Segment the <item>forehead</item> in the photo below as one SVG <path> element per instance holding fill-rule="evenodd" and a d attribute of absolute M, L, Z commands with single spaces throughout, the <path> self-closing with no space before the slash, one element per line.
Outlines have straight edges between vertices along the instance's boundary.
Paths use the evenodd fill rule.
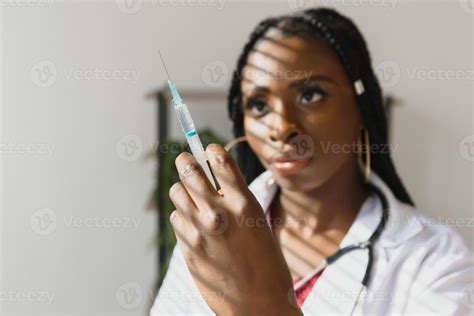
<path fill-rule="evenodd" d="M 275 82 L 284 83 L 289 81 L 305 79 L 314 76 L 320 75 L 330 77 L 344 76 L 344 72 L 336 55 L 333 50 L 325 40 L 321 39 L 313 38 L 308 35 L 285 35 L 279 30 L 274 28 L 268 31 L 255 45 L 250 53 L 243 71 L 243 85 L 252 83 L 259 86 L 268 86 Z"/>

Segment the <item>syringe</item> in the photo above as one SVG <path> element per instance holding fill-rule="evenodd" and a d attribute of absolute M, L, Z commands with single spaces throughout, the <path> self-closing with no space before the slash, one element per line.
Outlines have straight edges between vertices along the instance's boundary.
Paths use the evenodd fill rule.
<path fill-rule="evenodd" d="M 158 51 L 164 67 L 168 77 L 168 83 L 171 93 L 174 106 L 179 122 L 184 133 L 187 141 L 190 147 L 192 153 L 196 160 L 201 166 L 203 170 L 213 187 L 216 188 L 216 184 L 215 183 L 210 169 L 208 164 L 203 146 L 199 136 L 196 130 L 192 119 L 186 104 L 183 103 L 175 84 L 173 84 L 171 80 L 162 56 L 160 51 Z"/>

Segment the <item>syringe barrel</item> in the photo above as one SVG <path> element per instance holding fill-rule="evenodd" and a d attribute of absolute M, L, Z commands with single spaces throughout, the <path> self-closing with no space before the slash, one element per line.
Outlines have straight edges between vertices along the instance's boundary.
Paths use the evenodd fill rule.
<path fill-rule="evenodd" d="M 195 127 L 188 109 L 186 105 L 184 103 L 180 103 L 174 106 L 177 114 L 178 120 L 181 126 L 183 131 L 186 136 L 191 132 L 195 131 Z"/>
<path fill-rule="evenodd" d="M 206 161 L 207 159 L 206 158 L 204 149 L 201 141 L 198 134 L 197 133 L 190 137 L 186 137 L 188 143 L 190 147 L 191 151 L 197 162 L 201 163 Z"/>
<path fill-rule="evenodd" d="M 210 170 L 202 143 L 196 130 L 187 106 L 183 103 L 178 103 L 175 107 L 179 122 L 186 137 L 186 139 L 190 147 L 192 153 L 197 162 L 200 164 L 207 177 L 215 189 L 216 185 L 212 176 L 211 170 Z"/>
<path fill-rule="evenodd" d="M 215 189 L 216 185 L 212 176 L 212 174 L 206 159 L 205 152 L 201 141 L 198 134 L 196 133 L 195 133 L 191 136 L 186 138 L 189 145 L 192 153 L 195 158 L 197 161 L 201 166 L 207 177 Z"/>

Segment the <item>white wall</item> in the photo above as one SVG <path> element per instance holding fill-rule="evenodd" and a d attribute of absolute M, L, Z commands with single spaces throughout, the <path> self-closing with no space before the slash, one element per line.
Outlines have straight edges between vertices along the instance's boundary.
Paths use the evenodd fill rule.
<path fill-rule="evenodd" d="M 154 146 L 156 125 L 154 101 L 145 99 L 146 94 L 162 84 L 165 78 L 156 50 L 161 48 L 174 81 L 181 87 L 226 89 L 237 57 L 252 27 L 263 17 L 288 12 L 302 1 L 225 2 L 221 7 L 181 5 L 171 6 L 164 2 L 136 2 L 137 6 L 128 7 L 114 1 L 65 2 L 24 4 L 21 0 L 2 1 L 1 11 L 1 144 L 10 146 L 1 153 L 1 246 L 0 263 L 1 291 L 9 296 L 3 300 L 2 314 L 75 314 L 140 315 L 145 313 L 155 276 L 155 252 L 147 248 L 154 232 L 156 216 L 145 211 L 147 198 L 153 184 L 154 164 L 142 162 L 142 154 Z M 401 100 L 394 117 L 393 142 L 398 146 L 394 156 L 401 175 L 423 213 L 438 221 L 465 218 L 466 223 L 456 227 L 473 246 L 472 229 L 466 221 L 472 220 L 473 164 L 460 141 L 473 133 L 473 80 L 444 80 L 439 76 L 435 79 L 410 79 L 413 69 L 472 70 L 472 17 L 457 0 L 440 2 L 398 1 L 394 8 L 353 0 L 351 5 L 337 6 L 355 20 L 367 38 L 377 68 L 392 67 L 401 76 L 383 83 Z M 190 109 L 200 126 L 214 122 L 216 130 L 226 137 L 230 136 L 224 103 L 200 107 L 196 102 Z M 91 80 L 70 76 L 70 70 L 95 70 L 113 70 L 123 77 L 129 71 L 137 73 L 137 82 L 125 78 L 105 80 L 94 74 Z M 45 69 L 43 61 L 51 61 L 57 74 L 43 84 L 39 79 L 37 69 Z M 21 147 L 13 144 L 33 145 L 30 150 L 39 149 L 39 144 L 52 145 L 52 154 L 22 153 Z M 50 305 L 38 297 L 19 303 L 22 293 L 32 295 L 46 294 L 55 295 Z M 214 85 L 209 74 L 219 60 L 225 75 Z M 122 142 L 133 140 L 142 144 L 130 157 L 125 154 Z M 71 217 L 78 220 L 99 218 L 103 222 L 87 227 L 82 223 L 70 224 Z M 98 227 L 105 221 L 123 221 L 115 228 Z M 140 221 L 136 228 L 126 226 L 126 219 Z M 49 225 L 43 221 L 48 214 L 57 218 Z M 327 1 L 307 1 L 307 6 Z M 175 121 L 172 134 L 179 135 Z"/>

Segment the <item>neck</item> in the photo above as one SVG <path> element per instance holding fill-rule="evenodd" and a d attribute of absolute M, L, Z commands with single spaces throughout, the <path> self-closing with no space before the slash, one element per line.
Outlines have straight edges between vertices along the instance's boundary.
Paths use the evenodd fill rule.
<path fill-rule="evenodd" d="M 329 180 L 321 186 L 311 191 L 292 191 L 282 188 L 279 196 L 276 200 L 277 217 L 281 218 L 285 224 L 296 223 L 291 225 L 294 230 L 304 229 L 306 235 L 331 235 L 336 238 L 341 239 L 345 236 L 368 194 L 364 187 L 360 182 L 357 172 L 357 166 L 350 164 L 342 168 Z"/>

